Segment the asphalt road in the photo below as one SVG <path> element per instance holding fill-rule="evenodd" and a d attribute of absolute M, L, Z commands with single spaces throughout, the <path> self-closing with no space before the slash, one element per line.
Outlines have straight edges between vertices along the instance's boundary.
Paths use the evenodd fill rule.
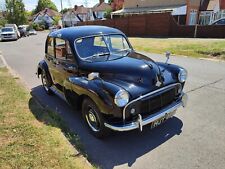
<path fill-rule="evenodd" d="M 196 168 L 207 169 L 220 169 L 224 168 L 225 162 L 225 63 L 208 61 L 182 57 L 172 57 L 170 62 L 184 67 L 188 70 L 189 74 L 188 80 L 185 89 L 189 96 L 189 102 L 186 109 L 180 109 L 175 117 L 168 121 L 164 124 L 153 130 L 148 127 L 144 127 L 144 131 L 141 133 L 138 131 L 134 131 L 122 133 L 115 133 L 110 137 L 104 140 L 99 140 L 90 135 L 84 125 L 81 119 L 80 112 L 74 112 L 63 100 L 56 96 L 47 96 L 40 86 L 40 81 L 35 75 L 37 63 L 44 57 L 44 45 L 47 33 L 39 33 L 38 35 L 12 42 L 0 42 L 0 49 L 11 68 L 17 72 L 26 83 L 31 90 L 31 94 L 38 98 L 42 104 L 55 110 L 63 117 L 72 130 L 80 136 L 90 160 L 105 169 L 118 168 L 157 169 L 166 169 L 170 168 L 177 169 L 191 169 Z M 162 56 L 150 55 L 154 60 L 166 60 Z"/>

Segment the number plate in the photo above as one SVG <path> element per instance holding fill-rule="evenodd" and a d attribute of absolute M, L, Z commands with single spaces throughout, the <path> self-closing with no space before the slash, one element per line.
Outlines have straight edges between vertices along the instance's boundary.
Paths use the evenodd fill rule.
<path fill-rule="evenodd" d="M 177 111 L 172 111 L 174 112 L 171 112 L 167 114 L 164 115 L 166 116 L 164 116 L 159 119 L 158 119 L 155 121 L 151 123 L 151 127 L 152 129 L 160 125 L 168 119 L 172 117 L 173 117 L 173 116 L 176 112 Z"/>

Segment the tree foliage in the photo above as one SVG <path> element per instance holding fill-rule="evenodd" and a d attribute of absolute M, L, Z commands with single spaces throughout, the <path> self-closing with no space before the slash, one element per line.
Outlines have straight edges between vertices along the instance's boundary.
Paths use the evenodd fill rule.
<path fill-rule="evenodd" d="M 63 11 L 62 9 L 60 13 L 64 14 L 69 11 L 69 8 L 64 8 Z"/>
<path fill-rule="evenodd" d="M 27 19 L 26 15 L 25 6 L 22 0 L 7 0 L 5 1 L 6 7 L 6 17 L 8 21 L 8 23 L 11 23 L 19 25 L 27 23 Z"/>
<path fill-rule="evenodd" d="M 113 0 L 108 0 L 109 5 L 110 4 L 113 3 Z"/>
<path fill-rule="evenodd" d="M 105 18 L 110 19 L 111 17 L 112 9 L 107 9 L 105 14 L 104 15 Z"/>
<path fill-rule="evenodd" d="M 5 23 L 6 25 L 8 21 L 4 18 L 1 18 L 0 21 L 0 28 L 5 26 Z"/>
<path fill-rule="evenodd" d="M 38 4 L 35 9 L 34 12 L 35 14 L 45 9 L 46 8 L 52 9 L 53 10 L 58 11 L 58 10 L 55 4 L 50 0 L 39 0 L 38 3 Z"/>

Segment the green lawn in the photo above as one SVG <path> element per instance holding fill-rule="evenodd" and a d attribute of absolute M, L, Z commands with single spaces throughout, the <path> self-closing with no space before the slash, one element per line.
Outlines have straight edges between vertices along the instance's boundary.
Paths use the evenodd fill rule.
<path fill-rule="evenodd" d="M 138 51 L 143 51 L 153 53 L 165 54 L 165 51 L 170 51 L 172 54 L 177 55 L 181 55 L 194 57 L 201 58 L 203 57 L 208 58 L 225 59 L 225 40 L 223 39 L 192 39 L 186 38 L 188 39 L 182 38 L 131 38 L 133 37 L 129 38 L 129 39 L 134 48 Z"/>
<path fill-rule="evenodd" d="M 72 144 L 80 150 L 81 146 L 78 137 L 69 131 L 60 118 L 56 113 L 42 109 L 39 105 L 15 78 L 11 77 L 7 70 L 1 68 L 0 71 L 0 168 L 4 169 L 13 168 L 66 168 L 70 168 L 77 169 L 82 168 L 87 169 L 93 167 L 88 164 L 83 156 L 75 150 Z"/>

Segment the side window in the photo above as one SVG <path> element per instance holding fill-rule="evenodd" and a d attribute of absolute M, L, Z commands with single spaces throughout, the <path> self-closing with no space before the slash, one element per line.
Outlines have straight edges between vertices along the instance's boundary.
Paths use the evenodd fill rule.
<path fill-rule="evenodd" d="M 120 50 L 125 49 L 129 49 L 129 47 L 126 40 L 125 39 L 125 38 L 120 35 L 119 36 L 115 35 L 113 36 L 111 36 L 111 43 L 112 49 L 117 50 L 115 49 Z"/>
<path fill-rule="evenodd" d="M 66 52 L 65 41 L 61 39 L 57 38 L 55 40 L 55 46 L 56 58 L 62 59 L 66 59 Z"/>
<path fill-rule="evenodd" d="M 52 55 L 50 56 L 54 56 L 54 42 L 53 38 L 49 38 L 47 44 L 47 54 Z"/>
<path fill-rule="evenodd" d="M 103 38 L 104 37 L 98 36 L 94 38 L 94 46 L 106 47 L 106 45 Z"/>
<path fill-rule="evenodd" d="M 69 43 L 69 42 L 59 38 L 56 38 L 55 44 L 56 58 L 66 60 L 74 60 L 71 49 Z"/>

